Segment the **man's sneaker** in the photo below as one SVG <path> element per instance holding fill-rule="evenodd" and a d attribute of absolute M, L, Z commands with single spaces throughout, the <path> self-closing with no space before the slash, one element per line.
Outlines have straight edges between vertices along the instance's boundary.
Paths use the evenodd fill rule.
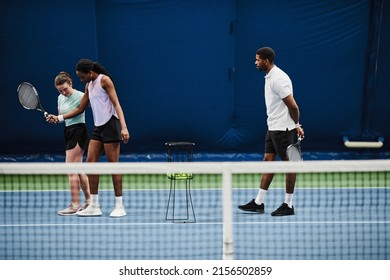
<path fill-rule="evenodd" d="M 87 208 L 81 211 L 78 211 L 76 214 L 79 216 L 85 217 L 90 216 L 101 216 L 102 214 L 100 207 L 97 205 L 89 205 Z"/>
<path fill-rule="evenodd" d="M 282 203 L 282 205 L 277 209 L 273 212 L 270 214 L 273 216 L 280 216 L 295 215 L 294 211 L 294 207 L 290 208 L 286 203 Z"/>
<path fill-rule="evenodd" d="M 255 203 L 255 199 L 252 199 L 250 202 L 244 205 L 242 205 L 238 206 L 239 209 L 244 211 L 255 212 L 262 214 L 264 213 L 264 203 L 263 203 L 260 205 L 259 205 Z"/>
<path fill-rule="evenodd" d="M 112 212 L 111 211 L 110 217 L 114 217 L 114 218 L 118 217 L 122 217 L 126 215 L 126 213 L 124 209 L 124 206 L 122 205 L 118 206 L 115 206 L 115 207 Z"/>
<path fill-rule="evenodd" d="M 58 215 L 66 216 L 71 215 L 75 215 L 77 212 L 79 208 L 77 207 L 73 207 L 73 206 L 71 203 L 68 207 L 62 210 L 58 211 Z"/>

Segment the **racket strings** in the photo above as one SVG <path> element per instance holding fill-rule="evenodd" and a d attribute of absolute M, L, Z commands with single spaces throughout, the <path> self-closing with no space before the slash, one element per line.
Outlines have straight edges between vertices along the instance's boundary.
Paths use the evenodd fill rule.
<path fill-rule="evenodd" d="M 301 161 L 302 159 L 301 153 L 299 147 L 298 147 L 294 145 L 292 146 L 290 146 L 287 151 L 287 155 L 290 161 Z"/>
<path fill-rule="evenodd" d="M 26 85 L 22 85 L 19 89 L 19 91 L 18 95 L 20 103 L 25 107 L 29 109 L 35 109 L 38 107 L 39 101 L 37 96 L 31 87 L 30 87 Z"/>

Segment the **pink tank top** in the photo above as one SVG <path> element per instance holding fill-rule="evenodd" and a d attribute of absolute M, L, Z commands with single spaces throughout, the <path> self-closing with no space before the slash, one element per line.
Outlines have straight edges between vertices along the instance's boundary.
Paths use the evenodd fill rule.
<path fill-rule="evenodd" d="M 118 117 L 117 112 L 116 112 L 107 92 L 102 88 L 101 84 L 101 80 L 104 75 L 100 74 L 95 80 L 90 82 L 88 86 L 89 98 L 90 103 L 92 110 L 94 122 L 94 126 L 100 126 L 106 124 L 110 120 L 112 116 Z"/>

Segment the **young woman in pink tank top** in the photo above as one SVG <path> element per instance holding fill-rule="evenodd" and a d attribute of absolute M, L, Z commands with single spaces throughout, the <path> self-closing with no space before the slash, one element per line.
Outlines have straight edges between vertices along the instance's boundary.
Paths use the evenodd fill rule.
<path fill-rule="evenodd" d="M 119 162 L 120 148 L 120 142 L 128 143 L 130 136 L 127 127 L 123 111 L 120 104 L 112 78 L 110 76 L 103 66 L 96 62 L 86 59 L 81 59 L 76 66 L 76 73 L 82 82 L 86 84 L 85 93 L 78 108 L 66 114 L 57 116 L 50 115 L 46 118 L 50 122 L 60 122 L 66 119 L 71 118 L 83 112 L 89 103 L 91 104 L 95 126 L 89 143 L 87 157 L 87 162 L 98 162 L 103 151 L 104 151 L 108 162 Z M 93 174 L 88 176 L 90 186 L 91 200 L 90 206 L 84 210 L 76 213 L 80 216 L 101 216 L 102 212 L 99 205 L 98 193 L 99 175 Z M 112 217 L 121 217 L 126 215 L 122 200 L 122 174 L 113 174 L 112 179 L 114 187 L 115 197 L 115 206 L 110 215 Z"/>

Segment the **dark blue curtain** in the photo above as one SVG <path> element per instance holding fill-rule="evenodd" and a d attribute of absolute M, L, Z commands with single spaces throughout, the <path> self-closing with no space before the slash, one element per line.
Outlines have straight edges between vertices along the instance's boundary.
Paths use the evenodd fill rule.
<path fill-rule="evenodd" d="M 119 1 L 67 1 L 61 2 L 20 0 L 3 2 L 0 23 L 0 77 L 2 85 L 0 154 L 29 153 L 63 153 L 63 125 L 48 126 L 39 112 L 23 110 L 17 99 L 16 88 L 21 81 L 29 81 L 36 86 L 47 111 L 56 112 L 57 93 L 53 85 L 54 76 L 63 69 L 74 77 L 74 87 L 80 90 L 85 89 L 76 76 L 74 69 L 79 58 L 88 58 L 101 62 L 113 76 L 132 138 L 129 144 L 123 146 L 122 153 L 154 152 L 163 151 L 165 141 L 194 141 L 197 145 L 197 151 L 221 153 L 228 152 L 263 152 L 266 117 L 263 92 L 264 74 L 257 71 L 254 65 L 255 51 L 262 46 L 272 46 L 276 52 L 276 64 L 290 75 L 294 86 L 294 95 L 301 109 L 301 120 L 307 135 L 304 143 L 306 151 L 345 151 L 341 137 L 348 136 L 355 140 L 385 138 L 385 150 L 389 151 L 390 127 L 387 123 L 386 107 L 390 100 L 386 80 L 389 73 L 390 56 L 389 52 L 390 6 L 385 0 L 299 0 L 295 1 L 215 0 L 194 1 L 186 0 L 150 1 L 123 0 Z M 93 129 L 92 114 L 89 108 L 87 114 L 88 128 Z"/>

